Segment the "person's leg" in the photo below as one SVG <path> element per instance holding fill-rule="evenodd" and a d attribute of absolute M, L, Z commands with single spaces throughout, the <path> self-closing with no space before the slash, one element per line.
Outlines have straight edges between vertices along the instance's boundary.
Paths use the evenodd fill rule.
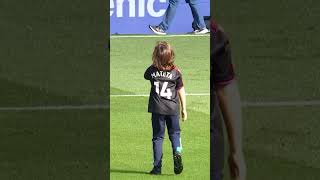
<path fill-rule="evenodd" d="M 179 3 L 180 0 L 169 0 L 169 4 L 166 10 L 165 14 L 163 18 L 163 20 L 159 25 L 159 26 L 162 30 L 167 31 L 169 28 L 175 16 L 177 7 L 178 7 Z"/>
<path fill-rule="evenodd" d="M 161 167 L 162 165 L 162 152 L 163 154 L 162 147 L 164 137 L 165 129 L 165 121 L 164 117 L 166 117 L 163 115 L 152 113 L 152 120 L 153 136 L 152 140 L 153 144 L 154 160 L 154 167 Z"/>
<path fill-rule="evenodd" d="M 183 170 L 182 158 L 181 156 L 182 148 L 180 134 L 179 115 L 169 115 L 171 116 L 166 116 L 166 122 L 168 130 L 169 138 L 171 142 L 173 155 L 174 167 L 174 173 L 176 174 L 180 174 Z"/>
<path fill-rule="evenodd" d="M 215 93 L 213 93 L 213 103 L 214 109 L 213 113 L 211 112 L 210 133 L 210 179 L 213 180 L 221 180 L 223 176 L 224 160 L 224 146 L 223 125 L 223 121 L 221 113 Z"/>
<path fill-rule="evenodd" d="M 170 115 L 166 116 L 166 123 L 168 131 L 169 138 L 171 142 L 173 153 L 173 154 L 177 153 L 181 153 L 182 149 L 180 134 L 179 116 L 177 115 Z"/>
<path fill-rule="evenodd" d="M 194 22 L 196 26 L 199 30 L 202 29 L 206 28 L 206 27 L 203 16 L 200 9 L 199 3 L 198 1 L 200 0 L 186 0 L 186 1 L 189 5 L 191 10 L 194 21 Z"/>

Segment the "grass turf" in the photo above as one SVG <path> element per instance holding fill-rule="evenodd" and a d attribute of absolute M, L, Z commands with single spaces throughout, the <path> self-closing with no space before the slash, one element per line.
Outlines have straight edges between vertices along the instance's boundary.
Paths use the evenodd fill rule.
<path fill-rule="evenodd" d="M 0 29 L 1 35 L 0 69 L 1 95 L 1 107 L 14 106 L 27 106 L 71 104 L 96 104 L 105 102 L 105 68 L 107 63 L 99 60 L 105 58 L 105 34 L 102 29 L 105 25 L 105 11 L 90 11 L 101 7 L 100 2 L 92 1 L 85 4 L 79 1 L 66 2 L 61 0 L 24 2 L 23 1 L 1 1 L 1 16 Z M 230 35 L 233 48 L 233 54 L 240 83 L 240 87 L 243 100 L 260 101 L 275 100 L 305 100 L 320 99 L 319 79 L 319 28 L 316 22 L 320 15 L 317 1 L 274 1 L 258 2 L 250 0 L 237 2 L 226 0 L 218 4 L 218 20 Z M 1 111 L 1 133 L 0 179 L 104 179 L 106 171 L 106 143 L 107 139 L 105 111 L 68 111 L 62 112 L 58 111 L 46 112 L 19 112 Z M 317 127 L 318 107 L 296 108 L 244 108 L 244 122 L 245 150 L 248 166 L 248 179 L 317 179 L 319 175 L 319 144 Z M 208 82 L 201 81 L 208 78 L 209 68 L 202 71 L 208 73 L 199 75 L 196 69 L 202 63 L 207 52 L 200 52 L 190 47 L 196 47 L 206 50 L 207 43 L 197 43 L 193 46 L 185 46 L 178 50 L 177 62 L 187 77 L 187 92 L 207 92 Z M 130 89 L 133 83 L 131 77 L 121 77 L 124 71 L 138 68 L 131 64 L 120 68 L 116 62 L 112 61 L 111 76 L 120 77 L 122 83 L 113 82 L 112 94 L 132 93 L 146 93 L 146 82 Z M 193 118 L 203 117 L 209 106 L 206 98 L 191 97 L 187 99 L 190 112 L 190 121 L 182 125 L 186 138 L 197 130 Z M 133 169 L 134 161 L 126 169 L 121 168 L 119 162 L 113 161 L 112 176 L 119 179 L 123 177 L 140 178 L 150 177 L 135 172 L 144 172 L 150 170 L 151 152 L 140 159 L 146 163 Z M 135 62 L 143 61 L 142 67 L 147 66 L 154 40 L 135 39 L 140 44 L 138 58 Z M 196 168 L 174 178 L 190 178 L 199 165 L 191 164 L 188 168 Z M 174 40 L 173 44 L 191 44 L 189 37 Z M 149 126 L 147 113 L 140 113 L 146 126 L 145 134 Z M 172 173 L 169 154 L 165 174 Z M 119 101 L 111 106 L 122 108 L 127 103 Z M 144 69 L 136 72 L 138 76 L 131 76 L 135 80 L 139 80 Z M 183 61 L 193 64 L 179 63 L 180 54 L 186 54 Z M 196 147 L 191 147 L 184 152 L 192 154 Z M 117 59 L 121 58 L 120 53 L 135 52 L 127 49 L 119 53 Z M 112 45 L 117 46 L 123 43 L 112 40 Z M 203 148 L 208 142 L 206 138 L 199 147 Z M 141 104 L 146 105 L 144 98 L 138 98 Z M 185 162 L 196 162 L 195 156 Z M 146 150 L 150 152 L 151 145 L 147 143 Z M 204 176 L 208 177 L 208 170 L 203 170 Z M 189 57 L 196 54 L 194 63 Z M 208 168 L 209 162 L 202 162 Z M 210 155 L 203 153 L 202 158 Z M 129 60 L 125 57 L 123 63 Z M 141 111 L 147 110 L 141 106 Z M 98 25 L 102 28 L 94 28 Z M 150 138 L 144 142 L 150 142 Z"/>
<path fill-rule="evenodd" d="M 152 131 L 150 118 L 151 114 L 147 113 L 148 97 L 111 97 L 110 109 L 111 117 L 111 162 L 110 166 L 111 178 L 115 180 L 136 179 L 209 179 L 209 122 L 209 96 L 187 96 L 188 117 L 188 122 L 181 122 L 181 133 L 183 148 L 183 156 L 184 170 L 181 175 L 174 175 L 171 145 L 167 135 L 164 142 L 163 175 L 155 177 L 147 174 L 152 168 L 153 157 L 152 152 Z M 143 78 L 144 71 L 151 63 L 151 56 L 155 42 L 162 40 L 166 40 L 172 45 L 176 52 L 176 63 L 181 70 L 185 86 L 187 93 L 209 93 L 209 36 L 204 37 L 173 37 L 167 38 L 163 37 L 149 38 L 116 38 L 111 40 L 111 95 L 120 94 L 149 94 L 150 83 Z"/>
<path fill-rule="evenodd" d="M 0 113 L 1 124 L 0 135 L 1 135 L 0 142 L 1 147 L 0 154 L 0 175 L 1 179 L 12 179 L 16 180 L 29 179 L 67 179 L 71 180 L 102 179 L 106 179 L 106 143 L 101 143 L 106 141 L 105 124 L 105 110 L 64 110 L 62 111 L 9 111 Z"/>
<path fill-rule="evenodd" d="M 319 2 L 310 0 L 302 2 L 297 0 L 289 1 L 278 1 L 274 0 L 261 2 L 250 0 L 233 2 L 235 1 L 227 0 L 216 4 L 215 18 L 230 36 L 236 72 L 238 77 L 242 101 L 258 101 L 262 102 L 273 101 L 304 101 L 320 99 L 319 72 L 320 64 L 318 63 L 320 55 L 318 49 L 320 41 L 318 21 L 320 15 L 319 10 Z M 311 107 L 244 107 L 244 147 L 248 168 L 248 180 L 265 179 L 282 180 L 289 179 L 293 180 L 304 179 L 318 179 L 320 166 L 319 151 L 319 124 L 318 120 L 320 116 L 318 112 L 319 106 Z"/>
<path fill-rule="evenodd" d="M 83 2 L 78 0 L 70 2 L 59 0 L 48 1 L 40 0 L 29 2 L 5 0 L 0 2 L 0 31 L 1 37 L 0 50 L 0 107 L 28 107 L 32 106 L 106 104 L 107 88 L 108 81 L 106 77 L 108 66 L 106 59 L 106 8 L 99 1 Z M 108 122 L 106 109 L 102 110 L 57 110 L 43 111 L 39 110 L 29 111 L 0 111 L 0 179 L 7 180 L 46 179 L 73 180 L 86 179 L 105 179 L 107 175 L 107 146 L 108 134 L 106 130 Z"/>

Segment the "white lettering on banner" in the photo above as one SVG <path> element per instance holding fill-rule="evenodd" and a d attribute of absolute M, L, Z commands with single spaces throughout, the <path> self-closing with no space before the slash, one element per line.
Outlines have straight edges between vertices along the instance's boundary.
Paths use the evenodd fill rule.
<path fill-rule="evenodd" d="M 129 2 L 129 17 L 135 17 L 135 0 L 128 0 Z"/>
<path fill-rule="evenodd" d="M 156 0 L 149 0 L 147 6 L 148 11 L 151 16 L 155 17 L 159 17 L 163 16 L 166 10 L 164 9 L 160 9 L 157 13 L 154 9 L 154 1 Z M 159 2 L 164 3 L 167 1 L 165 0 L 159 0 Z"/>
<path fill-rule="evenodd" d="M 123 4 L 124 0 L 116 0 L 116 13 L 117 17 L 123 17 Z"/>
<path fill-rule="evenodd" d="M 110 16 L 112 16 L 114 12 L 113 10 L 114 6 L 114 1 L 112 0 L 110 2 Z"/>
<path fill-rule="evenodd" d="M 136 4 L 138 7 L 138 17 L 145 17 L 146 12 L 148 12 L 149 15 L 153 17 L 160 17 L 164 15 L 166 10 L 167 9 L 162 9 L 160 8 L 157 12 L 155 9 L 155 3 L 166 3 L 167 0 L 126 0 L 128 3 L 128 9 L 124 9 L 124 4 L 125 0 L 111 0 L 110 3 L 110 16 L 116 15 L 116 17 L 124 17 L 124 15 L 123 11 L 129 11 L 129 17 L 136 17 Z M 146 6 L 146 2 L 147 4 L 147 9 Z M 116 10 L 116 14 L 115 12 Z"/>
<path fill-rule="evenodd" d="M 144 17 L 145 15 L 145 0 L 139 0 L 139 17 Z"/>

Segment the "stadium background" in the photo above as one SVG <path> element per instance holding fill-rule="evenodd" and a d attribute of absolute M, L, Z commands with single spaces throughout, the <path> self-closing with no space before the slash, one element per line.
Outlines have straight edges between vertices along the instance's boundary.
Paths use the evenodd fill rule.
<path fill-rule="evenodd" d="M 155 17 L 150 15 L 147 6 L 139 14 L 138 2 L 144 1 L 136 1 L 136 8 L 135 17 L 130 17 L 129 9 L 129 1 L 123 3 L 123 12 L 119 16 L 123 15 L 123 17 L 117 17 L 117 13 L 112 9 L 113 13 L 110 14 L 111 32 L 110 71 L 110 115 L 111 119 L 110 126 L 110 176 L 112 180 L 122 179 L 121 180 L 160 178 L 169 179 L 209 179 L 209 114 L 209 109 L 210 105 L 209 100 L 209 35 L 190 35 L 184 36 L 185 34 L 193 31 L 192 26 L 193 19 L 189 5 L 183 0 L 177 10 L 176 16 L 169 32 L 170 36 L 153 36 L 147 25 L 156 25 L 161 22 L 163 16 Z M 183 155 L 183 160 L 185 167 L 184 173 L 176 177 L 173 172 L 172 152 L 170 148 L 170 143 L 167 134 L 165 134 L 162 176 L 158 177 L 151 177 L 148 173 L 152 167 L 152 151 L 150 114 L 147 113 L 148 97 L 150 87 L 150 83 L 144 80 L 143 76 L 145 69 L 151 64 L 151 56 L 155 43 L 163 40 L 167 41 L 174 47 L 176 54 L 176 65 L 181 69 L 187 94 L 192 94 L 187 96 L 188 116 L 188 121 L 184 123 L 181 122 L 182 136 L 182 142 L 184 150 Z M 210 16 L 210 7 L 209 0 L 201 0 L 200 4 L 203 15 Z M 158 11 L 167 7 L 168 1 L 161 3 L 158 0 L 154 1 L 150 0 L 147 2 L 155 2 L 154 7 Z M 137 17 L 144 12 L 145 16 Z M 117 34 L 127 34 L 117 36 Z"/>
<path fill-rule="evenodd" d="M 111 0 L 110 3 L 110 34 L 149 34 L 153 33 L 149 30 L 148 25 L 158 25 L 162 21 L 163 15 L 168 5 L 169 0 Z M 171 27 L 175 27 L 169 29 L 167 33 L 176 34 L 182 34 L 194 31 L 192 28 L 192 23 L 193 19 L 189 5 L 183 0 L 180 4 L 177 9 L 176 15 L 172 23 Z M 210 16 L 210 0 L 199 0 L 199 5 L 203 16 Z"/>

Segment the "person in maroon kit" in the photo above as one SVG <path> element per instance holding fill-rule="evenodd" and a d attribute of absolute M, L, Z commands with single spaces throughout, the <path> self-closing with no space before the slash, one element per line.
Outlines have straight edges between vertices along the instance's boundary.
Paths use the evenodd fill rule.
<path fill-rule="evenodd" d="M 223 29 L 212 20 L 211 23 L 211 53 L 210 57 L 211 71 L 211 80 L 210 84 L 211 92 L 211 103 L 214 102 L 211 106 L 211 123 L 210 127 L 211 143 L 210 147 L 211 151 L 210 164 L 211 162 L 211 169 L 210 176 L 211 180 L 220 180 L 223 178 L 224 156 L 223 120 L 226 127 L 228 137 L 229 147 L 228 161 L 231 178 L 234 180 L 246 180 L 246 166 L 242 146 L 242 122 L 241 103 L 237 83 L 231 58 L 230 43 Z"/>

